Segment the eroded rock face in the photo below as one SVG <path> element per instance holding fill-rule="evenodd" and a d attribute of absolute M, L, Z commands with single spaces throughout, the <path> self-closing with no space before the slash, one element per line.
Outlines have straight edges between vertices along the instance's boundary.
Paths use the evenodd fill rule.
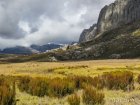
<path fill-rule="evenodd" d="M 95 24 L 88 29 L 84 29 L 80 36 L 79 42 L 81 43 L 82 42 L 90 41 L 92 38 L 93 40 L 95 33 L 96 35 L 97 25 Z"/>
<path fill-rule="evenodd" d="M 102 33 L 109 30 L 116 28 L 122 25 L 132 23 L 132 22 L 140 20 L 140 0 L 116 0 L 116 1 L 108 6 L 106 6 L 101 10 L 98 21 L 97 26 L 97 33 Z"/>
<path fill-rule="evenodd" d="M 79 43 L 80 41 L 80 43 L 88 41 L 94 39 L 94 37 L 98 35 L 99 34 L 106 32 L 104 31 L 109 31 L 109 30 L 117 28 L 123 25 L 124 25 L 138 21 L 140 21 L 140 0 L 116 0 L 115 2 L 109 5 L 104 7 L 101 11 L 99 17 L 96 27 L 96 29 L 94 28 L 87 29 L 83 31 L 80 37 Z"/>

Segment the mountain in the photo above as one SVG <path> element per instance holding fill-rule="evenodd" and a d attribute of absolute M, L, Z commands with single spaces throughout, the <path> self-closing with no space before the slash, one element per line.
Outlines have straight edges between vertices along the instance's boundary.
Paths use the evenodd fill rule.
<path fill-rule="evenodd" d="M 89 29 L 84 29 L 80 36 L 79 42 L 81 43 L 84 42 L 88 41 L 94 38 L 95 33 L 96 35 L 97 24 L 93 24 Z"/>
<path fill-rule="evenodd" d="M 38 45 L 31 45 L 31 48 L 36 50 L 40 52 L 47 52 L 45 51 L 50 50 L 58 48 L 65 46 L 61 44 L 49 43 L 48 44 L 40 46 Z"/>
<path fill-rule="evenodd" d="M 34 53 L 30 48 L 21 46 L 15 46 L 17 47 L 5 48 L 5 49 L 0 51 L 0 53 L 5 54 L 30 54 Z"/>
<path fill-rule="evenodd" d="M 125 25 L 128 25 L 137 21 L 140 21 L 140 0 L 116 0 L 115 2 L 109 5 L 104 7 L 101 11 L 99 16 L 97 24 L 95 24 L 89 29 L 85 29 L 82 33 L 79 40 L 80 43 L 84 42 L 89 41 L 103 34 L 104 32 L 109 31 L 113 29 L 115 29 Z"/>
<path fill-rule="evenodd" d="M 79 51 L 81 51 L 82 58 L 81 56 L 80 59 L 92 59 L 111 58 L 131 58 L 140 57 L 140 0 L 116 0 L 115 2 L 107 6 L 106 6 L 101 10 L 97 24 L 95 24 L 91 27 L 89 29 L 85 29 L 81 34 L 79 40 L 79 44 L 81 48 Z"/>
<path fill-rule="evenodd" d="M 61 44 L 48 43 L 48 44 L 40 46 L 38 45 L 32 45 L 29 47 L 18 46 L 9 48 L 4 48 L 6 49 L 0 50 L 1 55 L 2 54 L 28 54 L 41 53 L 46 52 L 46 51 L 58 48 L 63 47 L 63 45 Z"/>
<path fill-rule="evenodd" d="M 7 62 L 15 62 L 36 61 L 56 61 L 75 60 L 79 60 L 100 59 L 117 59 L 140 58 L 140 0 L 116 0 L 115 2 L 103 8 L 100 13 L 99 18 L 97 23 L 92 25 L 89 29 L 84 29 L 79 39 L 79 43 L 72 44 L 65 47 L 65 51 L 62 47 L 62 49 L 54 50 L 51 52 L 42 53 L 38 54 L 34 54 L 29 56 L 25 56 L 4 60 Z M 31 48 L 33 48 L 39 51 L 45 51 L 47 49 L 43 50 L 42 49 L 42 47 L 38 46 L 31 46 Z"/>

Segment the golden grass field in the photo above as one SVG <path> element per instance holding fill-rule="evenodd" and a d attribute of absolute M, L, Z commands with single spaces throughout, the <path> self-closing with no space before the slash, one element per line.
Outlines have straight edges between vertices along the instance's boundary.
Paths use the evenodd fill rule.
<path fill-rule="evenodd" d="M 72 75 L 85 76 L 89 76 L 93 77 L 99 75 L 100 75 L 105 72 L 116 71 L 126 71 L 126 70 L 130 71 L 134 73 L 135 77 L 139 74 L 140 74 L 140 61 L 139 59 L 135 59 L 131 60 L 128 59 L 124 60 L 96 60 L 86 61 L 58 62 L 32 62 L 20 63 L 16 63 L 0 64 L 0 74 L 6 75 L 19 76 L 24 76 L 26 75 L 34 77 L 47 77 L 51 78 L 58 77 L 62 78 L 68 76 Z M 139 84 L 135 84 L 135 90 L 131 92 L 124 92 L 120 90 L 118 91 L 112 90 L 108 90 L 104 89 L 103 91 L 105 94 L 105 105 L 140 105 L 140 86 Z M 18 105 L 68 105 L 67 100 L 66 102 L 67 97 L 61 98 L 62 99 L 45 97 L 40 98 L 35 96 L 32 96 L 26 93 L 24 93 L 20 92 L 17 88 L 16 92 L 17 90 L 16 98 L 18 99 L 17 104 Z M 82 89 L 77 92 L 79 93 L 77 94 L 81 94 Z M 84 105 L 82 102 L 81 105 Z"/>

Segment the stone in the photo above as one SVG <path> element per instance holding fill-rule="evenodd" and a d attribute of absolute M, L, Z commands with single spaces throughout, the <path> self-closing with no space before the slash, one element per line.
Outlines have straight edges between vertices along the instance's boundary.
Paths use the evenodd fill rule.
<path fill-rule="evenodd" d="M 88 29 L 84 29 L 80 36 L 79 42 L 81 42 L 79 43 L 89 41 L 94 38 L 94 36 L 96 33 L 97 25 L 95 24 Z"/>
<path fill-rule="evenodd" d="M 140 0 L 116 0 L 115 2 L 109 5 L 104 7 L 101 11 L 99 15 L 98 21 L 96 25 L 95 24 L 91 27 L 89 29 L 85 29 L 80 36 L 79 43 L 87 42 L 88 41 L 93 40 L 97 36 L 102 35 L 102 33 L 106 32 L 124 25 L 133 23 L 134 22 L 140 21 Z"/>

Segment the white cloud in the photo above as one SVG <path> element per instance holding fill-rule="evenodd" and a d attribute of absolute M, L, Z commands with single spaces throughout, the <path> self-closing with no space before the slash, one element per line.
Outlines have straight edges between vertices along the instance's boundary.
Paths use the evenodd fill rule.
<path fill-rule="evenodd" d="M 0 0 L 0 15 L 1 13 L 0 20 L 0 46 L 1 48 L 13 46 L 18 45 L 42 44 L 45 44 L 49 42 L 59 42 L 63 43 L 71 41 L 77 41 L 81 32 L 84 28 L 88 28 L 91 25 L 97 21 L 98 16 L 99 12 L 104 5 L 112 2 L 115 0 L 50 0 L 11 0 Z"/>

